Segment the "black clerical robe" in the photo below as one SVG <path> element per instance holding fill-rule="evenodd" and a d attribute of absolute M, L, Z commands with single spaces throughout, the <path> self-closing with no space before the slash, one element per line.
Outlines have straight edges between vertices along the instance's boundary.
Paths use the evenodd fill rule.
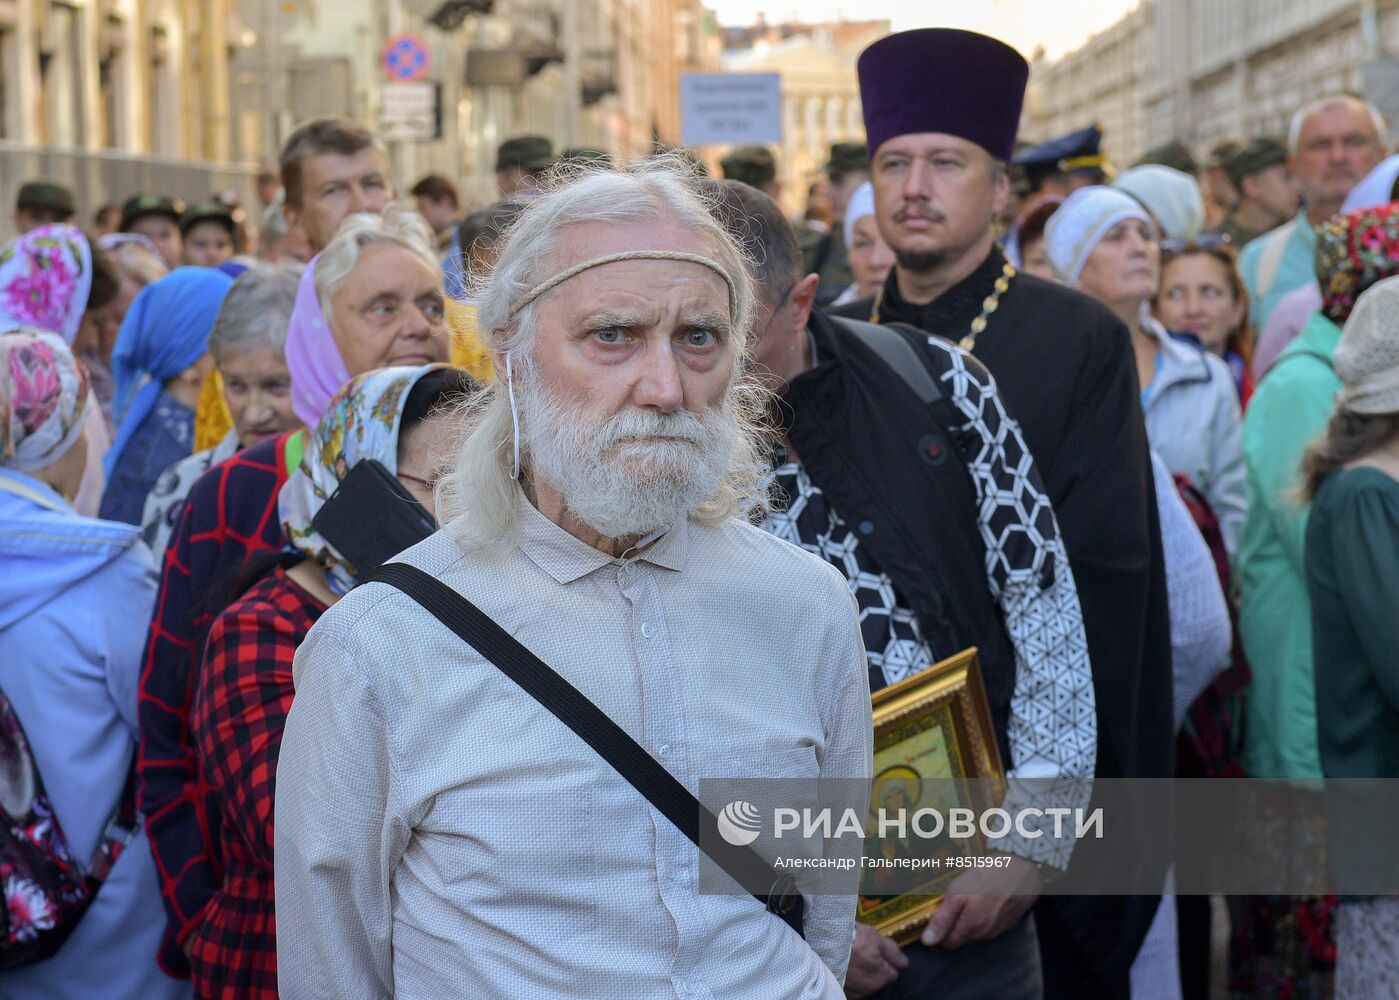
<path fill-rule="evenodd" d="M 1166 582 L 1150 459 L 1129 332 L 1109 310 L 1083 293 L 1029 275 L 1016 274 L 971 351 L 994 375 L 1008 411 L 1019 423 L 1054 506 L 1079 593 L 1091 659 L 1098 716 L 1098 777 L 1162 778 L 1173 774 L 1172 673 Z M 1155 912 L 1157 897 L 1064 896 L 1043 898 L 1036 912 L 1045 968 L 1046 998 L 1127 996 L 1127 972 Z M 899 295 L 896 270 L 891 272 L 878 302 L 878 321 L 906 323 L 958 343 L 968 332 L 1003 269 L 1004 257 L 995 249 L 972 275 L 928 305 L 909 304 Z M 863 319 L 873 318 L 875 298 L 866 298 L 831 312 Z M 1073 866 L 1102 864 L 1095 844 L 1085 842 L 1075 850 Z"/>

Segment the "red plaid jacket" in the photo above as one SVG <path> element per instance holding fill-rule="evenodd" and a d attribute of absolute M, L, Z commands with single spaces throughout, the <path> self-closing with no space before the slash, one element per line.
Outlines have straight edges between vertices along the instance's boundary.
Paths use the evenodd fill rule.
<path fill-rule="evenodd" d="M 258 582 L 213 621 L 195 691 L 191 725 L 201 771 L 220 819 L 216 857 L 224 872 L 223 883 L 213 896 L 192 938 L 191 961 L 197 1000 L 275 1000 L 277 994 L 273 859 L 275 775 L 285 723 L 294 697 L 292 666 L 296 650 L 326 606 L 296 584 L 279 568 Z"/>
<path fill-rule="evenodd" d="M 167 912 L 168 927 L 159 962 L 168 975 L 188 977 L 191 969 L 181 946 L 197 926 L 224 875 L 215 857 L 211 829 L 218 827 L 218 807 L 199 778 L 189 718 L 204 633 L 230 596 L 225 592 L 241 565 L 254 553 L 284 546 L 276 500 L 288 473 L 285 459 L 288 434 L 250 447 L 206 472 L 193 486 L 164 555 L 161 582 L 146 645 L 139 695 L 138 804 L 143 814 Z"/>

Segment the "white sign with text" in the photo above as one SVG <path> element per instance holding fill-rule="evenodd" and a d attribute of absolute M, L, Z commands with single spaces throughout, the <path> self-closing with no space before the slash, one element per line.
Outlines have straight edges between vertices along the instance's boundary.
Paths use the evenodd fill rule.
<path fill-rule="evenodd" d="M 724 73 L 710 74 L 690 73 L 682 75 L 681 90 L 682 141 L 688 146 L 778 143 L 782 142 L 782 109 L 780 73 Z"/>
<path fill-rule="evenodd" d="M 379 122 L 379 134 L 385 141 L 428 141 L 436 136 L 436 86 L 430 82 L 384 82 L 381 89 L 381 106 Z"/>

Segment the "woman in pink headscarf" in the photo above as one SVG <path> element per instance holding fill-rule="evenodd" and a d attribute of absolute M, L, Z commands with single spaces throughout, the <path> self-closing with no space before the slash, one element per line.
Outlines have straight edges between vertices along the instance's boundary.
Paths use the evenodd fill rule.
<path fill-rule="evenodd" d="M 333 242 L 306 267 L 302 280 L 286 343 L 287 364 L 291 374 L 294 410 L 307 427 L 315 426 L 333 395 L 355 374 L 393 365 L 413 365 L 448 360 L 448 348 L 441 274 L 434 280 L 422 266 L 430 259 L 422 253 L 421 216 L 389 208 L 382 217 L 366 214 L 348 217 Z"/>
<path fill-rule="evenodd" d="M 71 348 L 85 316 L 101 312 L 117 297 L 118 283 L 107 257 L 95 249 L 79 229 L 67 224 L 56 223 L 35 228 L 0 248 L 0 333 L 25 326 L 57 334 Z M 105 484 L 101 462 L 110 445 L 110 433 L 98 406 L 85 409 L 86 467 L 74 504 L 76 511 L 86 516 L 96 516 Z"/>

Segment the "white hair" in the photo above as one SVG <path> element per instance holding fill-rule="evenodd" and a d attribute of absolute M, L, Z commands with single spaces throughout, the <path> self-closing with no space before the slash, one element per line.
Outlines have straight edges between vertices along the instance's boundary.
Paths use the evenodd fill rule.
<path fill-rule="evenodd" d="M 316 260 L 314 278 L 315 289 L 321 308 L 327 316 L 331 315 L 330 298 L 353 270 L 365 248 L 372 245 L 397 245 L 415 253 L 435 270 L 440 268 L 433 250 L 431 227 L 421 215 L 390 203 L 381 215 L 370 213 L 357 213 L 346 218 L 333 238 Z"/>
<path fill-rule="evenodd" d="M 731 323 L 739 350 L 746 349 L 754 301 L 747 254 L 712 215 L 712 204 L 701 191 L 692 167 L 678 156 L 652 158 L 626 169 L 585 167 L 552 171 L 545 192 L 532 201 L 500 238 L 501 253 L 490 274 L 474 277 L 471 297 L 477 306 L 477 318 L 492 350 L 499 352 L 509 350 L 529 354 L 535 336 L 533 304 L 512 316 L 514 305 L 524 294 L 559 270 L 553 258 L 564 229 L 581 224 L 617 224 L 663 220 L 679 222 L 684 230 L 701 238 L 715 260 L 732 280 L 735 300 L 730 303 Z"/>
<path fill-rule="evenodd" d="M 1313 101 L 1299 109 L 1293 116 L 1290 122 L 1288 136 L 1288 149 L 1294 154 L 1298 153 L 1301 133 L 1306 120 L 1312 114 L 1325 108 L 1339 103 L 1354 102 L 1362 106 L 1370 117 L 1375 130 L 1377 140 L 1381 146 L 1386 146 L 1387 127 L 1383 114 L 1372 102 L 1351 95 L 1341 94 L 1333 94 Z"/>
<path fill-rule="evenodd" d="M 472 292 L 482 333 L 496 357 L 509 351 L 513 373 L 526 378 L 534 373 L 532 353 L 537 334 L 537 302 L 513 313 L 514 305 L 527 292 L 565 267 L 555 257 L 563 232 L 573 226 L 674 222 L 706 244 L 710 257 L 730 276 L 733 291 L 730 306 L 734 369 L 727 405 L 733 405 L 738 427 L 722 481 L 715 494 L 690 513 L 700 523 L 717 524 L 766 506 L 761 481 L 767 468 L 766 391 L 745 371 L 753 317 L 754 291 L 747 254 L 715 218 L 690 165 L 677 157 L 656 157 L 624 169 L 584 167 L 551 173 L 544 192 L 531 202 L 500 238 L 501 254 L 490 275 L 474 278 Z M 468 543 L 485 544 L 505 539 L 514 533 L 516 485 L 512 478 L 514 429 L 505 365 L 497 365 L 497 380 L 463 406 L 464 436 L 454 471 L 440 483 L 436 509 L 442 523 L 460 519 L 455 528 Z M 521 479 L 528 482 L 530 460 L 524 455 Z"/>
<path fill-rule="evenodd" d="M 217 366 L 231 354 L 270 348 L 282 355 L 303 267 L 299 262 L 289 261 L 276 264 L 264 264 L 250 268 L 233 282 L 220 307 L 208 344 Z"/>

